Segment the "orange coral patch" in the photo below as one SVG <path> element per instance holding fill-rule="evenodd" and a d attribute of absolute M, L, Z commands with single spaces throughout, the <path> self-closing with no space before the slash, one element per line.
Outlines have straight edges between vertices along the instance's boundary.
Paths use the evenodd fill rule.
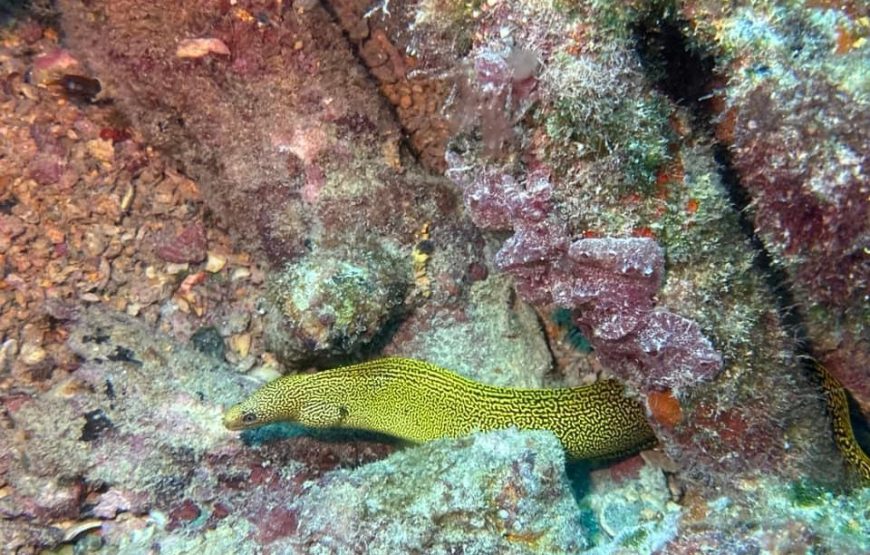
<path fill-rule="evenodd" d="M 723 113 L 715 130 L 715 134 L 718 140 L 724 143 L 729 143 L 733 142 L 737 120 L 737 112 L 735 108 L 730 108 Z"/>
<path fill-rule="evenodd" d="M 672 394 L 668 389 L 663 391 L 652 391 L 647 396 L 647 405 L 654 419 L 665 426 L 671 428 L 681 422 L 682 418 L 682 411 L 678 400 Z"/>
<path fill-rule="evenodd" d="M 634 237 L 655 238 L 655 233 L 651 228 L 647 227 L 639 227 L 632 230 L 632 234 Z"/>

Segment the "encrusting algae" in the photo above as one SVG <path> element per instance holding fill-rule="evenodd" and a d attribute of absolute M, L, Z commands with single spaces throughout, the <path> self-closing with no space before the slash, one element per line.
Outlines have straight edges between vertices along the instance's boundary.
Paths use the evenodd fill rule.
<path fill-rule="evenodd" d="M 447 370 L 422 361 L 404 358 L 385 358 L 311 374 L 285 376 L 265 385 L 241 403 L 230 408 L 224 415 L 223 423 L 229 430 L 240 430 L 278 421 L 290 421 L 317 428 L 347 428 L 378 432 L 416 442 L 464 436 L 476 432 L 514 427 L 524 430 L 550 430 L 560 440 L 569 457 L 577 459 L 602 459 L 629 454 L 654 445 L 656 439 L 646 420 L 641 405 L 624 396 L 622 384 L 613 380 L 603 380 L 585 387 L 548 389 L 522 389 L 491 386 L 472 381 Z"/>

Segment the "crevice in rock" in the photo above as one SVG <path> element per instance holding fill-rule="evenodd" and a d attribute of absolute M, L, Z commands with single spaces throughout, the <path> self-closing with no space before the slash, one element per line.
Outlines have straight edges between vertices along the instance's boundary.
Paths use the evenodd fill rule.
<path fill-rule="evenodd" d="M 360 50 L 362 42 L 353 40 L 348 30 L 342 23 L 341 17 L 330 0 L 320 0 L 319 4 L 330 17 L 333 22 L 340 30 L 354 58 L 376 91 L 378 99 L 385 105 L 402 132 L 400 144 L 405 154 L 411 158 L 419 168 L 426 168 L 420 157 L 411 144 L 411 138 L 407 129 L 403 124 L 395 106 L 390 102 L 381 89 L 380 83 L 364 59 Z"/>
<path fill-rule="evenodd" d="M 673 6 L 654 4 L 646 16 L 638 21 L 633 30 L 636 50 L 649 78 L 657 89 L 678 105 L 686 108 L 690 113 L 693 125 L 703 134 L 713 138 L 717 114 L 712 103 L 716 89 L 724 80 L 716 72 L 716 59 L 714 54 L 691 42 L 684 32 L 689 23 L 674 15 Z M 795 353 L 807 376 L 821 387 L 821 376 L 815 368 L 814 349 L 796 298 L 790 286 L 790 279 L 785 270 L 775 264 L 772 256 L 757 233 L 751 217 L 751 196 L 741 183 L 728 145 L 714 139 L 712 151 L 724 189 L 737 215 L 740 226 L 755 253 L 754 262 L 757 269 L 761 272 L 774 299 L 782 326 L 792 335 Z M 846 391 L 855 438 L 866 452 L 870 452 L 870 422 L 863 418 L 854 400 Z"/>
<path fill-rule="evenodd" d="M 56 26 L 59 16 L 59 12 L 54 5 L 53 0 L 0 0 L 0 27 L 4 27 L 18 20 L 22 20 L 29 16 L 46 25 Z"/>
<path fill-rule="evenodd" d="M 715 113 L 711 103 L 717 82 L 721 81 L 715 70 L 715 56 L 691 44 L 683 32 L 688 23 L 673 16 L 672 11 L 660 6 L 638 22 L 633 30 L 636 50 L 655 87 L 678 105 L 686 107 L 691 115 L 694 125 L 703 133 L 710 137 L 714 137 Z M 789 279 L 785 271 L 774 264 L 772 256 L 755 230 L 750 211 L 751 197 L 742 185 L 727 144 L 716 141 L 711 149 L 718 166 L 720 179 L 738 218 L 741 229 L 749 241 L 755 254 L 755 264 L 765 277 L 768 286 L 775 298 L 782 323 L 795 338 L 797 354 L 803 358 L 811 355 L 812 350 L 802 318 L 796 309 L 795 298 L 789 286 Z"/>

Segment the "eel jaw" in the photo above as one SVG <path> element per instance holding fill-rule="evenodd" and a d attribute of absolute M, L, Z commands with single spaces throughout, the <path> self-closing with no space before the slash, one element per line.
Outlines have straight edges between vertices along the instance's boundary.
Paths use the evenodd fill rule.
<path fill-rule="evenodd" d="M 247 427 L 244 423 L 243 418 L 243 412 L 240 405 L 234 405 L 225 412 L 223 416 L 223 424 L 229 431 L 238 431 L 246 428 Z"/>

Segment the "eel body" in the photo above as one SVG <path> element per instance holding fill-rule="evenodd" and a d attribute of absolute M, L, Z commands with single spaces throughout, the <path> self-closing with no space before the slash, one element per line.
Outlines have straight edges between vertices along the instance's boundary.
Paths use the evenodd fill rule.
<path fill-rule="evenodd" d="M 825 393 L 827 404 L 830 415 L 834 440 L 847 466 L 858 478 L 864 484 L 870 486 L 870 457 L 865 453 L 855 437 L 851 422 L 849 406 L 846 390 L 821 364 L 817 364 L 816 368 L 820 376 L 822 388 Z"/>
<path fill-rule="evenodd" d="M 440 438 L 459 437 L 475 432 L 514 427 L 527 430 L 550 430 L 560 440 L 568 456 L 575 459 L 602 459 L 630 454 L 651 446 L 656 442 L 640 404 L 626 397 L 619 381 L 603 380 L 585 387 L 550 389 L 523 389 L 496 387 L 478 383 L 426 362 L 402 358 L 386 358 L 311 374 L 285 376 L 263 386 L 243 402 L 228 409 L 222 421 L 229 430 L 239 430 L 278 421 L 289 421 L 316 428 L 348 428 L 379 432 L 415 442 L 424 442 Z"/>

